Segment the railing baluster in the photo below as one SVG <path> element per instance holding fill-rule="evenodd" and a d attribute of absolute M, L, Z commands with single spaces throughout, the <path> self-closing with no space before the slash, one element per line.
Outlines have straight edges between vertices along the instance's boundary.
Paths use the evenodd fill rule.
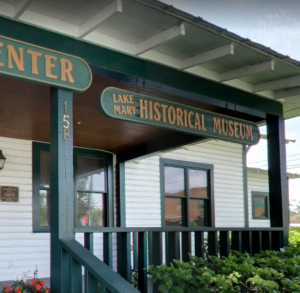
<path fill-rule="evenodd" d="M 211 232 L 210 230 L 208 233 L 208 253 L 213 256 L 218 256 L 218 245 L 217 232 L 215 231 Z"/>
<path fill-rule="evenodd" d="M 261 251 L 262 249 L 262 245 L 261 232 L 259 231 L 252 231 L 252 253 L 255 254 Z"/>
<path fill-rule="evenodd" d="M 283 233 L 280 231 L 272 231 L 271 233 L 272 237 L 271 235 L 272 243 L 272 249 L 278 251 L 283 247 L 283 235 L 282 237 Z"/>
<path fill-rule="evenodd" d="M 148 267 L 147 262 L 147 251 L 148 253 L 147 246 L 147 233 L 145 232 L 139 232 L 138 235 L 138 290 L 143 293 L 147 293 L 148 289 L 147 274 Z"/>
<path fill-rule="evenodd" d="M 179 236 L 179 232 L 166 232 L 166 254 L 165 252 L 166 258 L 166 264 L 169 265 L 175 259 L 179 260 L 180 258 L 180 253 Z"/>
<path fill-rule="evenodd" d="M 130 232 L 119 232 L 121 233 L 117 233 L 118 241 L 118 271 L 123 278 L 129 282 L 131 281 L 131 270 L 130 272 L 131 266 L 130 245 Z"/>
<path fill-rule="evenodd" d="M 231 249 L 234 250 L 241 252 L 242 252 L 242 245 L 241 232 L 239 231 L 232 231 L 231 234 L 232 239 L 231 240 Z"/>
<path fill-rule="evenodd" d="M 74 293 L 81 293 L 82 291 L 82 267 L 80 263 L 72 257 L 70 257 L 70 272 L 71 286 L 69 292 Z"/>
<path fill-rule="evenodd" d="M 251 231 L 244 231 L 240 232 L 242 233 L 242 251 L 243 253 L 246 252 L 250 254 L 251 256 L 252 254 L 252 236 Z"/>
<path fill-rule="evenodd" d="M 190 258 L 189 259 L 189 254 L 191 254 L 191 232 L 182 232 L 181 236 L 182 238 L 182 260 L 186 262 L 188 262 Z"/>
<path fill-rule="evenodd" d="M 113 268 L 113 264 L 112 245 L 112 233 L 103 233 L 103 262 L 109 266 L 109 267 Z M 101 287 L 101 293 L 109 293 L 109 291 L 105 286 Z M 98 292 L 97 290 L 96 292 Z"/>
<path fill-rule="evenodd" d="M 265 250 L 272 250 L 272 246 L 271 231 L 263 231 L 261 232 L 262 234 L 262 249 Z"/>
<path fill-rule="evenodd" d="M 149 264 L 151 265 L 157 266 L 162 264 L 162 233 L 160 232 L 150 232 L 148 233 L 149 253 Z M 153 284 L 153 293 L 158 293 L 159 282 L 157 282 Z"/>
<path fill-rule="evenodd" d="M 70 270 L 70 256 L 68 252 L 65 249 L 61 248 L 62 250 L 62 258 L 61 262 L 62 270 L 61 269 L 62 274 L 61 279 L 64 280 L 66 281 L 64 282 L 62 282 L 62 292 L 68 292 L 71 285 Z"/>
<path fill-rule="evenodd" d="M 204 233 L 202 232 L 195 232 L 195 256 L 204 258 Z"/>
<path fill-rule="evenodd" d="M 99 284 L 98 280 L 91 274 L 86 270 L 85 272 L 86 276 L 85 281 L 85 293 L 96 293 L 100 290 L 98 288 Z M 101 291 L 102 293 L 104 292 L 102 291 Z"/>
<path fill-rule="evenodd" d="M 220 256 L 223 257 L 228 257 L 229 255 L 230 249 L 229 232 L 230 231 L 220 231 Z"/>
<path fill-rule="evenodd" d="M 93 250 L 93 233 L 84 233 L 84 247 L 88 249 L 89 251 L 93 252 L 94 248 Z"/>
<path fill-rule="evenodd" d="M 113 257 L 112 246 L 113 248 L 112 241 L 112 233 L 103 233 L 103 259 L 104 263 L 106 263 L 109 267 L 113 268 Z"/>
<path fill-rule="evenodd" d="M 84 233 L 84 247 L 86 248 L 93 253 L 94 249 L 94 237 L 93 233 Z M 98 284 L 97 282 L 96 287 L 93 282 L 92 281 L 89 285 L 88 275 L 89 276 L 88 270 L 84 269 L 85 273 L 85 280 L 84 284 L 85 288 L 85 292 L 89 292 L 87 291 L 90 290 L 90 292 L 98 292 L 94 290 L 98 290 Z M 87 287 L 88 285 L 89 287 L 89 288 Z M 95 287 L 93 287 L 94 285 Z"/>
<path fill-rule="evenodd" d="M 137 232 L 133 232 L 133 258 L 134 270 L 137 271 L 138 267 L 138 234 Z"/>

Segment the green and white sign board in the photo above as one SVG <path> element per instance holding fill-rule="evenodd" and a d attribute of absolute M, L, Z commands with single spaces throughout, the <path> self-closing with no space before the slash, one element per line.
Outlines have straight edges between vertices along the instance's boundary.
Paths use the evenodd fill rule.
<path fill-rule="evenodd" d="M 190 133 L 196 135 L 230 141 L 250 145 L 255 145 L 260 139 L 259 129 L 255 123 L 231 117 L 176 103 L 115 88 L 109 87 L 104 90 L 101 94 L 99 103 L 100 107 L 107 116 L 112 118 L 149 125 L 156 126 L 173 130 Z"/>
<path fill-rule="evenodd" d="M 83 59 L 73 56 L 41 47 L 5 37 L 0 36 L 0 73 L 1 75 L 52 86 L 67 89 L 78 92 L 83 92 L 91 85 L 92 79 L 91 71 L 89 66 Z"/>

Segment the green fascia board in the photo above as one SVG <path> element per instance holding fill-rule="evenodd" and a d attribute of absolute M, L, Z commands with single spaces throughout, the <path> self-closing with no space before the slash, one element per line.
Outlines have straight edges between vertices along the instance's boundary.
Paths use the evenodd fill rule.
<path fill-rule="evenodd" d="M 282 103 L 268 99 L 237 89 L 184 72 L 161 65 L 151 61 L 145 60 L 82 41 L 57 33 L 30 25 L 8 19 L 0 16 L 0 35 L 8 37 L 72 55 L 83 58 L 87 62 L 92 65 L 136 77 L 141 78 L 162 84 L 177 89 L 186 91 L 213 98 L 270 114 L 282 116 L 283 110 Z"/>

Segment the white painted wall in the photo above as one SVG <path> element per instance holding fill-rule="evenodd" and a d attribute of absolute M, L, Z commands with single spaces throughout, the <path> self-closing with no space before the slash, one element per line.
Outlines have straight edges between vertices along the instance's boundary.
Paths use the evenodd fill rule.
<path fill-rule="evenodd" d="M 13 280 L 16 274 L 30 270 L 29 276 L 33 276 L 36 264 L 37 265 L 39 278 L 48 278 L 50 275 L 50 233 L 33 233 L 32 224 L 32 141 L 22 140 L 0 137 L 0 148 L 7 159 L 5 164 L 5 168 L 0 172 L 0 185 L 7 185 L 19 187 L 19 203 L 10 203 L 0 202 L 0 281 Z M 96 234 L 94 241 L 95 255 L 102 259 L 103 244 L 101 234 Z M 83 244 L 83 234 L 77 234 L 76 239 Z M 116 251 L 116 241 L 114 236 L 113 243 L 113 250 Z M 114 257 L 114 268 L 116 268 L 116 257 Z"/>
<path fill-rule="evenodd" d="M 36 265 L 38 265 L 39 275 L 41 277 L 49 275 L 49 268 L 50 264 L 49 257 L 49 234 L 41 233 L 32 233 L 32 142 L 23 140 L 13 139 L 0 137 L 0 147 L 7 158 L 4 169 L 0 173 L 0 185 L 19 186 L 19 203 L 10 203 L 0 202 L 0 281 L 5 280 L 14 279 L 14 275 L 18 272 L 24 272 L 31 269 L 30 275 L 32 276 Z M 14 267 L 10 268 L 10 263 Z"/>
<path fill-rule="evenodd" d="M 32 142 L 23 140 L 0 137 L 0 147 L 7 158 L 5 167 L 0 173 L 0 185 L 18 186 L 20 191 L 20 203 L 0 203 L 0 281 L 14 279 L 15 273 L 30 270 L 31 276 L 37 264 L 40 278 L 49 277 L 50 259 L 50 240 L 49 233 L 32 233 Z M 170 159 L 210 164 L 214 165 L 214 188 L 216 223 L 216 227 L 243 227 L 244 223 L 242 145 L 221 141 L 211 140 L 205 142 L 164 153 L 160 157 Z M 134 162 L 126 163 L 125 180 L 127 227 L 159 227 L 161 223 L 161 208 L 159 156 L 152 157 Z M 248 181 L 249 203 L 249 215 L 251 210 L 251 190 L 260 191 L 267 191 L 267 180 L 258 176 L 249 176 Z M 102 238 L 97 236 L 94 243 L 95 253 L 102 260 Z M 76 239 L 83 244 L 83 234 L 78 234 Z M 116 245 L 114 238 L 113 245 L 115 251 Z M 114 258 L 114 266 L 116 269 L 116 258 Z M 261 225 L 268 225 L 260 220 Z M 258 226 L 258 220 L 254 224 Z"/>
<path fill-rule="evenodd" d="M 268 175 L 266 174 L 257 173 L 252 173 L 248 172 L 248 200 L 249 220 L 249 227 L 270 227 L 270 220 L 268 219 L 264 220 L 258 219 L 253 219 L 252 214 L 252 197 L 251 193 L 252 191 L 263 192 L 269 192 L 268 179 Z"/>
<path fill-rule="evenodd" d="M 163 154 L 162 158 L 208 164 L 214 165 L 214 189 L 215 203 L 216 227 L 244 227 L 244 222 L 243 181 L 242 145 L 223 141 L 210 140 L 191 146 L 174 150 Z M 125 191 L 126 195 L 126 226 L 131 227 L 135 226 L 138 227 L 146 226 L 159 227 L 161 224 L 161 204 L 159 166 L 159 156 L 154 156 L 146 159 L 126 163 L 125 179 L 126 181 Z"/>

